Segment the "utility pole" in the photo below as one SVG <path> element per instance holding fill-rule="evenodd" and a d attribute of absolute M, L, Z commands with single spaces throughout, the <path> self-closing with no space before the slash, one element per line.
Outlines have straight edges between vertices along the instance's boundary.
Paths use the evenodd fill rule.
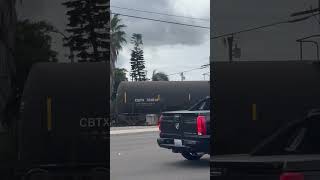
<path fill-rule="evenodd" d="M 185 79 L 184 73 L 182 72 L 180 73 L 181 79 L 181 81 L 184 81 Z"/>
<path fill-rule="evenodd" d="M 148 80 L 147 75 L 148 71 L 146 70 L 144 70 L 145 74 L 145 81 L 147 81 Z"/>
<path fill-rule="evenodd" d="M 227 38 L 228 43 L 228 47 L 229 61 L 232 62 L 233 58 L 233 43 L 234 39 L 233 35 Z"/>

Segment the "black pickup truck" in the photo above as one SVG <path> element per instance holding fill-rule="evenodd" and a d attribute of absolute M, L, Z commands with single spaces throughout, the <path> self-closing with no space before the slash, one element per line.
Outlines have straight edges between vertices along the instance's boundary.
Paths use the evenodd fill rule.
<path fill-rule="evenodd" d="M 160 136 L 157 140 L 158 145 L 163 148 L 172 149 L 172 152 L 177 153 L 181 153 L 183 157 L 189 160 L 198 160 L 205 154 L 209 154 L 210 140 L 210 97 L 206 97 L 187 110 L 177 111 L 173 111 L 163 112 L 159 119 L 159 124 Z"/>
<path fill-rule="evenodd" d="M 320 127 L 320 110 L 312 110 L 305 119 L 291 122 L 266 139 L 248 154 L 221 155 L 211 156 L 211 177 L 218 180 L 230 180 L 234 179 L 239 180 L 251 180 L 255 179 L 266 180 L 313 180 L 320 179 L 320 142 L 319 144 L 320 135 L 319 131 Z"/>

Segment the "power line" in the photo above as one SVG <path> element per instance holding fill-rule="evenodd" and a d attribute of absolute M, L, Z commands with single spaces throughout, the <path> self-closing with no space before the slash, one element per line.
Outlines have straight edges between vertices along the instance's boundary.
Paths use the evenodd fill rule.
<path fill-rule="evenodd" d="M 293 17 L 294 16 L 298 16 L 307 14 L 311 14 L 315 12 L 318 12 L 319 10 L 319 8 L 315 8 L 317 9 L 312 9 L 304 11 L 292 13 L 291 16 Z"/>
<path fill-rule="evenodd" d="M 315 16 L 313 16 L 317 23 L 320 24 L 320 19 L 319 19 Z M 314 13 L 311 14 L 316 15 Z M 312 7 L 311 8 L 312 10 Z"/>
<path fill-rule="evenodd" d="M 118 13 L 112 13 L 110 14 L 118 15 L 126 17 L 128 17 L 147 20 L 153 21 L 166 23 L 178 25 L 193 27 L 198 28 L 206 29 L 210 29 L 210 27 L 202 26 L 188 24 L 176 22 L 162 20 L 150 18 L 143 17 L 130 15 Z"/>
<path fill-rule="evenodd" d="M 306 12 L 308 15 L 308 13 L 314 15 L 314 12 L 320 11 L 319 10 L 319 8 L 315 9 L 314 9 L 313 9 L 312 5 L 309 7 L 307 7 L 308 3 L 305 1 L 303 6 L 304 6 L 305 11 L 302 12 Z M 316 19 L 318 18 L 315 16 L 313 16 L 317 23 L 320 24 L 320 19 Z M 290 16 L 297 16 L 295 14 L 297 13 L 294 13 Z M 317 11 L 313 11 L 315 10 Z"/>
<path fill-rule="evenodd" d="M 200 68 L 196 68 L 192 69 L 179 72 L 167 75 L 168 76 L 176 75 L 179 74 L 188 72 L 196 70 L 203 69 L 210 66 L 205 65 L 202 65 Z"/>
<path fill-rule="evenodd" d="M 282 22 L 278 22 L 266 25 L 261 26 L 248 29 L 239 31 L 238 32 L 234 32 L 221 35 L 213 37 L 210 39 L 215 39 L 227 36 L 238 34 L 245 32 L 253 31 L 256 30 L 265 28 L 273 26 L 279 24 L 284 23 L 284 21 L 280 21 Z"/>
<path fill-rule="evenodd" d="M 281 21 L 265 25 L 251 28 L 235 32 L 229 33 L 224 34 L 212 37 L 209 39 L 217 39 L 222 37 L 231 36 L 233 35 L 242 33 L 256 30 L 265 28 L 281 24 L 289 23 L 293 23 L 305 20 L 310 18 L 311 17 L 318 15 L 320 14 L 312 14 L 314 15 L 306 16 L 304 17 L 291 20 L 289 20 Z"/>
<path fill-rule="evenodd" d="M 182 18 L 191 19 L 205 21 L 210 21 L 209 19 L 197 18 L 185 16 L 170 14 L 155 12 L 151 11 L 141 10 L 129 8 L 122 7 L 116 6 L 109 6 L 111 7 L 119 9 L 122 9 L 131 11 L 142 12 L 146 13 L 155 14 L 169 16 Z"/>

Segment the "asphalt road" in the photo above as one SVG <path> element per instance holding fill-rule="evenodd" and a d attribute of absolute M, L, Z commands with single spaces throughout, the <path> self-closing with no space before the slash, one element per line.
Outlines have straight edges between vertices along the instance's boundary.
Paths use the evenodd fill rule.
<path fill-rule="evenodd" d="M 129 134 L 111 135 L 111 150 L 110 154 L 111 162 L 111 180 L 140 180 L 144 179 L 161 180 L 165 179 L 170 180 L 206 180 L 210 179 L 209 172 L 210 171 L 209 162 L 210 157 L 207 155 L 198 161 L 190 161 L 186 160 L 179 154 L 172 153 L 170 150 L 159 148 L 155 140 L 158 136 L 158 132 L 145 132 L 143 133 Z"/>

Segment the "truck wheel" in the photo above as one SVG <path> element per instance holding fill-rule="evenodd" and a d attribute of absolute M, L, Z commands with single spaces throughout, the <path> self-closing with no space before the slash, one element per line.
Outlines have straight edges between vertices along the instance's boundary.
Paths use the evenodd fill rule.
<path fill-rule="evenodd" d="M 198 160 L 204 155 L 200 153 L 186 152 L 182 152 L 182 154 L 181 152 L 182 156 L 188 160 Z"/>

